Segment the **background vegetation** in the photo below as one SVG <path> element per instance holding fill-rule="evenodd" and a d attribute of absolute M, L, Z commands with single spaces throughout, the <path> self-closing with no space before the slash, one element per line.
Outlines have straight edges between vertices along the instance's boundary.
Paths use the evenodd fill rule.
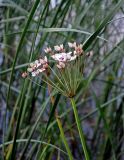
<path fill-rule="evenodd" d="M 50 94 L 55 96 L 55 104 L 51 103 L 47 87 L 40 78 L 34 78 L 35 84 L 32 80 L 22 79 L 21 74 L 32 60 L 33 61 L 43 54 L 43 51 L 46 46 L 53 46 L 57 44 L 66 44 L 75 41 L 83 44 L 84 51 L 93 51 L 93 57 L 88 59 L 85 70 L 85 79 L 83 79 L 75 99 L 79 116 L 85 136 L 90 157 L 90 159 L 97 160 L 124 160 L 124 110 L 124 77 L 123 73 L 124 67 L 124 18 L 124 0 L 36 0 L 0 0 L 0 155 L 1 159 L 13 159 L 58 160 L 65 160 L 69 159 L 54 115 L 54 110 L 57 110 L 62 123 L 62 126 L 70 149 L 74 158 L 78 160 L 84 159 L 83 153 L 77 127 L 72 108 L 68 99 L 54 92 Z"/>

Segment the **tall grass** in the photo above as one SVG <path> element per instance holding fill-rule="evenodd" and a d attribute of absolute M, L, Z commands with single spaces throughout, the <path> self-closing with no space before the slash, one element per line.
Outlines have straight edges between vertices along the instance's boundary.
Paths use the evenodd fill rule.
<path fill-rule="evenodd" d="M 123 0 L 103 0 L 105 1 L 94 0 L 90 1 L 86 0 L 65 0 L 48 0 L 44 1 L 36 0 L 32 0 L 23 1 L 5 0 L 0 2 L 0 90 L 0 132 L 0 159 L 8 159 L 12 160 L 17 159 L 40 159 L 44 160 L 63 159 L 83 159 L 104 160 L 118 160 L 124 158 L 123 139 L 123 118 L 124 92 L 123 78 L 124 61 L 123 57 L 124 53 L 123 15 L 124 11 Z M 22 79 L 21 73 L 24 72 L 29 63 L 43 55 L 43 51 L 46 46 L 54 46 L 58 44 L 76 41 L 83 44 L 84 52 L 93 51 L 93 56 L 89 58 L 86 64 L 84 73 L 77 93 L 75 97 L 72 101 L 73 109 L 68 99 L 54 90 L 49 93 L 47 85 L 42 80 L 42 76 L 34 79 Z M 84 144 L 84 149 L 83 151 L 80 144 Z M 58 116 L 54 116 L 57 110 Z M 55 99 L 52 103 L 51 97 Z M 82 129 L 84 133 L 82 136 Z"/>

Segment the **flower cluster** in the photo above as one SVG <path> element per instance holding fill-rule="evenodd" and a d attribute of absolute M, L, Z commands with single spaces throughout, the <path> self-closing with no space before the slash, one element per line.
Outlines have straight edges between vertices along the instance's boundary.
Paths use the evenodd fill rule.
<path fill-rule="evenodd" d="M 84 54 L 83 48 L 82 44 L 77 44 L 76 42 L 72 43 L 68 42 L 68 47 L 64 47 L 64 45 L 63 44 L 54 46 L 54 49 L 48 47 L 45 49 L 44 50 L 45 52 L 49 57 L 50 58 L 55 61 L 55 65 L 57 68 L 57 70 L 53 71 L 54 70 L 50 67 L 50 63 L 46 55 L 44 58 L 40 58 L 34 62 L 29 64 L 29 65 L 26 72 L 22 73 L 22 77 L 25 78 L 29 76 L 35 77 L 36 76 L 43 72 L 45 72 L 44 76 L 42 78 L 44 82 L 51 86 L 55 89 L 62 93 L 64 95 L 68 97 L 73 97 L 76 93 L 76 91 L 81 81 L 84 67 L 85 62 L 85 58 L 86 56 L 88 57 L 92 55 L 92 52 L 91 52 Z M 53 73 L 54 75 L 53 77 L 50 73 Z"/>
<path fill-rule="evenodd" d="M 76 42 L 72 43 L 69 42 L 68 44 L 70 48 L 74 48 L 74 55 L 79 56 L 83 54 L 83 48 L 82 50 L 83 45 L 81 44 L 77 45 Z"/>
<path fill-rule="evenodd" d="M 35 60 L 35 62 L 29 64 L 29 67 L 27 68 L 27 72 L 22 73 L 22 77 L 25 78 L 29 75 L 32 75 L 30 76 L 34 77 L 38 75 L 40 74 L 38 73 L 44 72 L 48 67 L 48 60 L 46 56 L 43 58 L 41 58 L 37 60 Z"/>
<path fill-rule="evenodd" d="M 83 46 L 81 44 L 77 45 L 76 42 L 72 43 L 69 42 L 68 45 L 70 49 L 74 49 L 72 50 L 74 51 L 66 52 L 64 47 L 63 44 L 54 46 L 54 51 L 49 47 L 48 46 L 45 50 L 44 48 L 45 53 L 46 53 L 50 54 L 52 59 L 53 59 L 57 62 L 56 67 L 60 69 L 64 69 L 66 66 L 66 65 L 69 61 L 73 61 L 74 60 L 79 56 L 83 54 L 83 50 L 82 48 Z M 27 72 L 22 73 L 22 77 L 25 78 L 29 75 L 34 76 L 32 77 L 39 75 L 39 73 L 46 71 L 46 70 L 48 67 L 48 60 L 46 56 L 43 58 L 41 58 L 37 60 L 35 60 L 35 62 L 29 64 L 29 67 L 27 68 Z"/>
<path fill-rule="evenodd" d="M 57 61 L 57 65 L 56 66 L 60 69 L 66 68 L 65 67 L 67 63 L 67 62 L 75 60 L 77 57 L 83 54 L 83 50 L 82 47 L 84 46 L 80 45 L 82 44 L 78 45 L 75 43 L 77 42 L 71 43 L 69 41 L 68 45 L 70 49 L 73 49 L 73 53 L 72 51 L 70 52 L 65 52 L 65 48 L 64 48 L 63 44 L 55 46 L 54 47 L 54 48 L 57 53 L 54 53 L 51 48 L 46 48 L 45 51 L 47 53 L 51 53 L 51 57 L 56 61 Z"/>

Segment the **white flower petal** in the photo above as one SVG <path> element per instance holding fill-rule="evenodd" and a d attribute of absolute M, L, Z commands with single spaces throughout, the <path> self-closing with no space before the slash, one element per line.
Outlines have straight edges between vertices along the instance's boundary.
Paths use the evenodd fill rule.
<path fill-rule="evenodd" d="M 35 64 L 34 63 L 30 63 L 30 67 L 33 67 Z"/>
<path fill-rule="evenodd" d="M 72 52 L 68 52 L 66 55 L 68 61 L 69 59 L 70 61 L 71 57 Z"/>
<path fill-rule="evenodd" d="M 63 44 L 55 46 L 54 45 L 54 49 L 57 51 L 62 51 L 64 48 Z"/>
<path fill-rule="evenodd" d="M 69 42 L 68 41 L 68 46 L 71 48 L 75 48 L 76 46 L 76 42 L 73 43 Z"/>
<path fill-rule="evenodd" d="M 78 57 L 75 55 L 71 57 L 70 61 L 72 61 L 76 59 Z"/>
<path fill-rule="evenodd" d="M 84 46 L 81 44 L 78 46 L 81 48 Z"/>
<path fill-rule="evenodd" d="M 56 51 L 60 51 L 61 48 L 58 46 L 54 46 L 54 48 Z"/>
<path fill-rule="evenodd" d="M 55 54 L 51 56 L 54 60 L 60 60 L 58 59 L 62 56 L 59 54 Z"/>
<path fill-rule="evenodd" d="M 74 49 L 77 45 L 76 42 L 74 42 L 73 45 Z"/>
<path fill-rule="evenodd" d="M 44 48 L 45 53 L 48 53 L 46 48 L 45 50 Z"/>
<path fill-rule="evenodd" d="M 71 49 L 73 45 L 73 44 L 69 42 L 68 41 L 68 45 Z"/>
<path fill-rule="evenodd" d="M 36 75 L 36 73 L 34 72 L 32 72 L 32 76 L 35 77 Z"/>
<path fill-rule="evenodd" d="M 45 50 L 44 48 L 45 53 L 49 53 L 53 50 L 49 47 L 48 46 Z"/>
<path fill-rule="evenodd" d="M 74 51 L 74 55 L 77 55 L 77 53 L 78 52 Z"/>
<path fill-rule="evenodd" d="M 35 72 L 37 76 L 40 72 L 38 70 L 35 71 Z"/>
<path fill-rule="evenodd" d="M 35 60 L 35 61 L 36 66 L 39 62 L 38 60 Z"/>
<path fill-rule="evenodd" d="M 41 67 L 41 63 L 37 63 L 37 69 L 40 65 Z"/>
<path fill-rule="evenodd" d="M 28 73 L 29 72 L 32 72 L 34 70 L 31 68 L 27 68 Z"/>
<path fill-rule="evenodd" d="M 56 54 L 51 56 L 54 60 L 62 62 L 65 62 L 71 59 L 71 53 L 73 52 L 63 53 L 65 52 L 58 54 Z"/>
<path fill-rule="evenodd" d="M 45 68 L 42 68 L 37 70 L 40 72 L 46 71 L 45 70 Z"/>
<path fill-rule="evenodd" d="M 43 64 L 45 63 L 43 59 L 39 59 L 40 63 Z"/>
<path fill-rule="evenodd" d="M 61 44 L 60 47 L 62 50 L 64 48 L 63 44 Z"/>
<path fill-rule="evenodd" d="M 71 55 L 72 53 L 73 52 L 69 52 L 65 54 Z"/>
<path fill-rule="evenodd" d="M 35 70 L 37 71 L 32 72 L 32 76 L 34 77 L 38 75 L 40 73 L 39 70 Z"/>
<path fill-rule="evenodd" d="M 46 55 L 44 58 L 45 62 L 48 62 Z"/>

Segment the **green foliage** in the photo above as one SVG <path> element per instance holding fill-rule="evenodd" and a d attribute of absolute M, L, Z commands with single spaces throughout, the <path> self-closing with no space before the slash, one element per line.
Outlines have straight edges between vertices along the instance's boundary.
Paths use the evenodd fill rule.
<path fill-rule="evenodd" d="M 0 104 L 1 108 L 0 119 L 1 124 L 0 127 L 1 132 L 0 135 L 0 159 L 12 160 L 17 159 L 23 160 L 24 159 L 50 160 L 55 159 L 84 159 L 84 152 L 87 159 L 100 160 L 115 159 L 113 160 L 123 159 L 123 116 L 124 112 L 123 108 L 124 104 L 123 67 L 124 44 L 123 23 L 123 16 L 124 11 L 123 0 L 106 0 L 102 1 L 96 0 L 78 0 L 74 1 L 70 0 L 48 0 L 44 1 L 38 0 L 22 0 L 18 1 L 12 0 L 5 0 L 0 3 L 0 66 Z M 47 46 L 53 47 L 58 44 L 65 44 L 76 41 L 83 44 L 84 52 L 93 51 L 93 56 L 89 58 L 85 65 L 82 78 L 72 64 L 64 74 L 56 75 L 62 82 L 62 87 L 71 90 L 70 85 L 74 87 L 75 97 L 77 108 L 72 98 L 73 109 L 67 98 L 52 89 L 50 93 L 47 84 L 43 83 L 42 76 L 31 79 L 23 79 L 20 74 L 25 71 L 29 63 L 44 55 L 43 49 Z M 56 98 L 54 103 L 51 103 L 51 98 Z M 55 116 L 55 111 L 58 111 L 58 117 Z M 80 79 L 80 84 L 77 84 L 77 79 Z M 84 132 L 83 136 L 81 132 L 81 126 Z M 84 150 L 80 146 L 84 143 Z M 54 63 L 51 69 L 54 70 Z M 78 71 L 80 68 L 77 63 Z M 86 143 L 83 141 L 85 136 Z"/>

